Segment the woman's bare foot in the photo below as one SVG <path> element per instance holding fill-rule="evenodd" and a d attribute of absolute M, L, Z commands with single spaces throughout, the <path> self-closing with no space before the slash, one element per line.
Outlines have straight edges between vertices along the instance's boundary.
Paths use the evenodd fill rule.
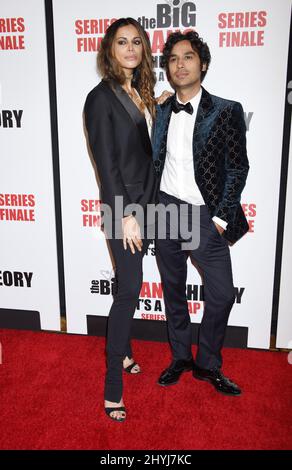
<path fill-rule="evenodd" d="M 128 368 L 130 366 L 135 362 L 133 358 L 131 358 L 131 359 L 126 356 L 123 361 L 123 365 L 124 369 Z M 131 368 L 130 373 L 135 374 L 141 372 L 140 366 L 137 364 L 136 364 Z"/>
<path fill-rule="evenodd" d="M 124 420 L 126 417 L 126 412 L 124 411 L 114 411 L 114 410 L 110 412 L 109 415 L 112 419 L 119 420 Z M 104 404 L 105 408 L 115 408 L 124 407 L 124 403 L 122 398 L 121 401 L 118 403 L 105 400 Z"/>

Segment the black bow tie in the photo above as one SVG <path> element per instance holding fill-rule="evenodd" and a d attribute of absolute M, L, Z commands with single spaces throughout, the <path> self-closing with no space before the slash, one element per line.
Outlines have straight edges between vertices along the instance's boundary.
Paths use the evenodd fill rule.
<path fill-rule="evenodd" d="M 193 108 L 190 102 L 188 102 L 185 104 L 179 103 L 175 98 L 172 103 L 172 111 L 175 113 L 179 113 L 180 111 L 184 111 L 188 113 L 189 114 L 193 114 Z"/>

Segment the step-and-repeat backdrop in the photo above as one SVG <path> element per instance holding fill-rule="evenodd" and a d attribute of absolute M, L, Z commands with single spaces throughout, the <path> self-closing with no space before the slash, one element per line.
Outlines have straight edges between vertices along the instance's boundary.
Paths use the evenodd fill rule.
<path fill-rule="evenodd" d="M 210 0 L 150 0 L 146 2 L 132 0 L 101 2 L 94 0 L 52 0 L 53 5 L 61 193 L 67 321 L 68 333 L 87 333 L 87 315 L 107 316 L 112 300 L 113 270 L 104 235 L 100 229 L 100 206 L 98 185 L 86 142 L 83 120 L 83 107 L 87 94 L 100 80 L 96 68 L 96 58 L 102 38 L 108 26 L 118 17 L 132 16 L 142 24 L 150 36 L 157 80 L 156 95 L 171 88 L 160 65 L 160 55 L 168 34 L 177 30 L 196 29 L 209 45 L 213 60 L 203 85 L 210 93 L 241 102 L 245 112 L 250 170 L 247 184 L 242 196 L 242 205 L 250 225 L 250 232 L 231 249 L 236 293 L 236 300 L 228 325 L 248 327 L 248 347 L 269 348 L 270 338 L 283 127 L 290 19 L 291 0 L 224 0 L 217 2 Z M 42 314 L 42 328 L 56 329 L 59 319 L 51 146 L 50 141 L 49 105 L 43 1 L 34 0 L 5 2 L 1 0 L 0 25 L 1 107 L 0 122 L 5 151 L 0 160 L 1 182 L 0 194 L 1 234 L 3 238 L 0 267 L 1 307 L 38 307 Z M 144 321 L 165 321 L 165 312 L 159 274 L 156 265 L 153 244 L 144 259 L 144 281 L 135 317 Z M 187 294 L 192 323 L 200 323 L 203 312 L 201 280 L 191 262 L 188 267 Z M 13 210 L 17 209 L 17 220 L 11 220 Z M 20 290 L 19 278 L 24 284 Z"/>
<path fill-rule="evenodd" d="M 284 234 L 282 258 L 279 304 L 279 309 L 277 331 L 276 346 L 279 348 L 287 348 L 292 349 L 292 311 L 290 297 L 292 274 L 291 244 L 292 236 L 292 221 L 291 217 L 292 211 L 292 166 L 290 161 L 288 172 L 286 207 L 286 213 L 284 229 Z M 291 122 L 290 145 L 290 158 L 292 158 L 292 124 Z M 292 106 L 292 91 L 288 95 L 289 102 Z M 290 83 L 290 90 L 292 87 L 292 83 Z M 290 120 L 291 118 L 291 112 L 290 114 Z"/>
<path fill-rule="evenodd" d="M 16 0 L 5 1 L 1 0 L 0 5 L 0 314 L 15 315 L 15 325 L 26 322 L 21 318 L 30 312 L 38 317 L 41 329 L 60 330 L 60 315 L 56 239 L 50 117 L 46 33 L 44 2 L 37 0 L 20 1 Z"/>
<path fill-rule="evenodd" d="M 118 17 L 132 16 L 140 21 L 150 35 L 157 79 L 157 96 L 165 89 L 171 89 L 159 64 L 159 57 L 168 34 L 178 29 L 195 28 L 209 44 L 213 59 L 203 86 L 213 94 L 240 101 L 243 105 L 247 127 L 248 151 L 251 169 L 241 202 L 250 224 L 250 231 L 232 250 L 236 301 L 228 325 L 248 327 L 248 346 L 269 348 L 270 336 L 277 219 L 285 92 L 291 4 L 289 0 L 277 3 L 272 0 L 224 0 L 218 3 L 212 0 L 184 1 L 157 1 L 139 2 L 135 0 L 113 1 L 109 2 L 53 0 L 56 59 L 59 136 L 66 295 L 68 331 L 86 333 L 87 329 L 86 315 L 107 315 L 112 301 L 111 291 L 113 271 L 103 234 L 100 230 L 99 194 L 93 167 L 90 160 L 82 127 L 82 113 L 86 94 L 100 81 L 96 69 L 96 56 L 100 42 L 108 25 Z M 146 321 L 150 319 L 165 321 L 165 313 L 159 276 L 152 246 L 144 260 L 144 283 L 135 317 Z M 203 311 L 200 277 L 190 263 L 188 271 L 187 291 L 192 322 L 200 322 Z"/>

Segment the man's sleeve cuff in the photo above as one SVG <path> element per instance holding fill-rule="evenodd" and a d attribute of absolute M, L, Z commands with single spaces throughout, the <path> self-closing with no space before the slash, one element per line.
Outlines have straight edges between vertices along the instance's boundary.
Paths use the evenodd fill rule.
<path fill-rule="evenodd" d="M 212 219 L 213 221 L 225 230 L 226 230 L 228 223 L 225 221 L 224 221 L 218 217 L 216 216 L 215 215 Z"/>

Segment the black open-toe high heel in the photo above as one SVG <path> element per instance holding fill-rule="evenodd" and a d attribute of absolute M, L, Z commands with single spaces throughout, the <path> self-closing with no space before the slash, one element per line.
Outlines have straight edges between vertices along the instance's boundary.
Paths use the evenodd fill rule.
<path fill-rule="evenodd" d="M 122 407 L 105 407 L 105 413 L 113 420 L 118 422 L 122 422 L 125 421 L 126 417 L 126 413 L 124 416 L 117 417 L 115 416 L 111 416 L 111 413 L 115 411 L 119 411 L 126 412 L 126 410 L 124 406 L 120 406 Z"/>
<path fill-rule="evenodd" d="M 126 373 L 133 374 L 133 375 L 141 373 L 141 370 L 134 372 L 132 372 L 132 369 L 137 365 L 139 365 L 135 362 L 133 362 L 133 363 L 126 367 L 123 367 L 123 369 Z"/>

